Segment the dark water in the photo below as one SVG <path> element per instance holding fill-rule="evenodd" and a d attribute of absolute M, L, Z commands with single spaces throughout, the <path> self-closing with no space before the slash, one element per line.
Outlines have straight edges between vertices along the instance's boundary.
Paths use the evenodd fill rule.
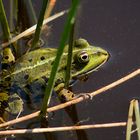
<path fill-rule="evenodd" d="M 101 0 L 85 0 L 87 1 L 82 0 L 80 11 L 78 17 L 77 33 L 77 37 L 81 37 L 86 39 L 93 44 L 98 45 L 104 48 L 110 52 L 111 56 L 107 64 L 106 64 L 98 71 L 90 75 L 89 79 L 85 82 L 81 82 L 77 83 L 74 87 L 74 91 L 78 93 L 83 92 L 93 91 L 114 81 L 118 79 L 139 68 L 140 66 L 140 15 L 139 17 L 140 9 L 140 1 L 136 0 L 119 0 L 115 1 L 109 0 L 105 1 Z M 77 105 L 77 109 L 79 120 L 88 120 L 83 124 L 90 124 L 126 121 L 128 112 L 129 103 L 134 97 L 139 99 L 140 91 L 140 77 L 138 76 L 121 85 L 108 91 L 103 94 L 97 96 L 91 101 L 84 102 Z M 121 140 L 125 139 L 125 127 L 120 127 L 116 128 L 96 129 L 86 130 L 85 132 L 89 140 Z M 59 27 L 63 26 L 62 25 L 63 18 L 54 22 L 52 27 L 55 34 L 54 36 L 52 32 L 52 39 L 56 40 L 56 43 L 60 41 L 55 37 L 61 32 Z M 62 132 L 58 133 L 59 139 L 68 140 L 68 139 L 75 140 L 77 139 L 76 135 L 67 136 L 68 132 Z M 68 2 L 64 1 L 58 1 L 56 10 L 67 7 Z M 137 139 L 136 138 L 133 134 L 133 139 Z"/>
<path fill-rule="evenodd" d="M 111 57 L 107 63 L 98 71 L 90 75 L 88 81 L 84 82 L 78 82 L 73 88 L 74 93 L 90 92 L 102 87 L 126 75 L 139 68 L 140 62 L 140 1 L 138 0 L 104 0 L 81 0 L 81 5 L 78 16 L 76 34 L 77 34 L 77 38 L 81 37 L 87 39 L 91 44 L 100 46 L 104 48 L 110 52 Z M 139 99 L 140 91 L 140 77 L 138 76 L 106 92 L 95 97 L 93 100 L 80 103 L 81 104 L 76 105 L 77 115 L 79 121 L 85 121 L 81 124 L 93 124 L 114 122 L 127 121 L 127 118 L 129 103 L 134 97 Z M 94 129 L 86 130 L 80 134 L 79 133 L 80 140 L 124 140 L 126 127 L 118 127 L 116 128 L 112 128 Z M 66 17 L 65 16 L 50 23 L 51 27 L 51 31 L 50 35 L 48 39 L 48 44 L 51 46 L 57 46 L 60 40 L 60 36 L 63 30 L 64 21 Z M 73 125 L 71 119 L 66 112 L 63 110 L 57 112 L 52 120 L 50 120 L 50 126 L 62 126 Z M 76 132 L 71 131 L 69 132 L 58 132 L 52 134 L 55 140 L 78 140 Z M 55 8 L 54 13 L 60 11 L 69 7 L 70 2 L 63 0 L 57 2 Z M 34 135 L 30 135 L 29 138 L 35 140 L 42 136 L 42 140 L 46 138 L 38 133 Z M 136 137 L 134 133 L 133 139 L 136 140 Z M 15 139 L 24 139 L 18 137 Z"/>

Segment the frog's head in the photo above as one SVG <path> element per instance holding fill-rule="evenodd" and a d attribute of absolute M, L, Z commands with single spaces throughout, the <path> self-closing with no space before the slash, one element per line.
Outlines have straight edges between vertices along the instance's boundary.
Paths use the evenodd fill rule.
<path fill-rule="evenodd" d="M 99 47 L 92 46 L 84 39 L 80 39 L 76 40 L 74 44 L 73 57 L 72 68 L 71 73 L 72 71 L 72 76 L 73 78 L 77 78 L 86 75 L 84 74 L 88 74 L 94 71 L 95 71 L 107 61 L 109 57 L 109 53 L 103 49 Z"/>

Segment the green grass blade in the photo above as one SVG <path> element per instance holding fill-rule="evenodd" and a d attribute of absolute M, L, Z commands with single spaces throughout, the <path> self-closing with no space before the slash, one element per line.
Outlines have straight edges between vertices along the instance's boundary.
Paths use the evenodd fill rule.
<path fill-rule="evenodd" d="M 49 101 L 51 97 L 52 92 L 55 80 L 56 75 L 60 61 L 61 57 L 63 53 L 64 48 L 69 35 L 70 29 L 71 31 L 71 26 L 72 18 L 75 16 L 77 8 L 79 1 L 80 0 L 75 0 L 72 4 L 72 6 L 69 12 L 66 22 L 64 29 L 64 31 L 62 35 L 62 37 L 60 41 L 60 45 L 58 49 L 54 64 L 53 65 L 50 77 L 48 82 L 48 86 L 46 88 L 45 97 L 44 95 L 43 103 L 41 109 L 41 111 L 40 116 L 43 117 L 46 115 L 46 110 L 48 106 Z"/>
<path fill-rule="evenodd" d="M 136 120 L 137 132 L 138 136 L 138 140 L 140 140 L 140 113 L 138 100 L 135 100 L 134 104 L 134 108 Z"/>
<path fill-rule="evenodd" d="M 4 8 L 2 0 L 0 0 L 0 22 L 2 27 L 3 35 L 3 39 L 5 40 L 9 40 L 11 38 L 9 26 L 7 20 Z"/>
<path fill-rule="evenodd" d="M 126 140 L 131 140 L 131 136 L 132 124 L 133 111 L 134 105 L 134 101 L 136 100 L 132 100 L 130 103 L 128 115 L 127 127 L 126 134 Z"/>
<path fill-rule="evenodd" d="M 75 17 L 73 17 L 73 22 L 71 24 L 71 28 L 69 40 L 68 56 L 67 62 L 67 66 L 65 80 L 65 88 L 67 89 L 69 87 L 69 83 L 71 75 L 71 70 L 72 56 L 74 41 L 74 33 L 75 21 Z"/>
<path fill-rule="evenodd" d="M 39 19 L 37 25 L 37 26 L 33 40 L 31 48 L 35 48 L 39 40 L 40 35 L 41 31 L 41 29 L 43 22 L 46 9 L 47 5 L 49 1 L 50 0 L 43 0 L 42 7 L 39 15 Z"/>

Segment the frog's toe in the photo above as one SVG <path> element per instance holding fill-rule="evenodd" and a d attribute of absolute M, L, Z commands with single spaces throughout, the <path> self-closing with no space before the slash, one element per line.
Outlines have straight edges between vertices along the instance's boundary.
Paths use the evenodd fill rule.
<path fill-rule="evenodd" d="M 93 98 L 93 96 L 89 93 L 81 93 L 77 95 L 76 94 L 75 98 L 82 97 L 85 99 L 87 99 L 87 96 L 91 101 Z"/>

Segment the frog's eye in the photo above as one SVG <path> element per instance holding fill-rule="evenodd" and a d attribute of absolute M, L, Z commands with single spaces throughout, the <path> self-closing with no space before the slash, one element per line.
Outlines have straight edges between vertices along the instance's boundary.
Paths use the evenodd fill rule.
<path fill-rule="evenodd" d="M 84 52 L 80 53 L 78 57 L 78 61 L 81 63 L 85 63 L 89 62 L 89 58 L 88 53 Z"/>

